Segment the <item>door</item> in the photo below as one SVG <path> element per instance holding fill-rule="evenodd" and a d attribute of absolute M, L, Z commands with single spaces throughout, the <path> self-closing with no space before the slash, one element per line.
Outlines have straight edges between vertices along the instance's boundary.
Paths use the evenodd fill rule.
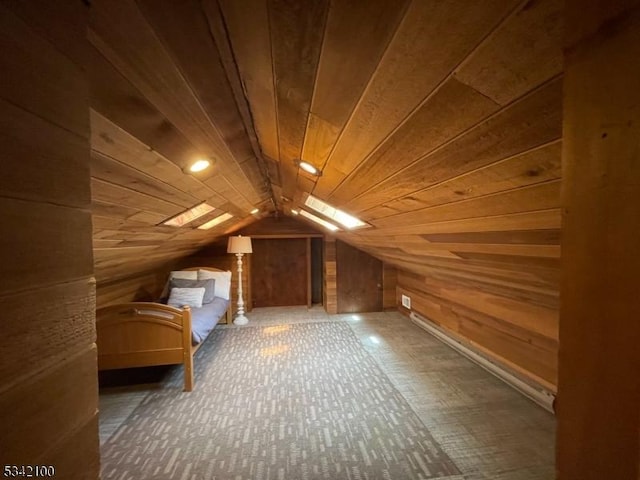
<path fill-rule="evenodd" d="M 337 240 L 336 245 L 337 297 L 337 305 L 338 313 L 352 313 L 382 311 L 382 295 L 383 291 L 382 284 L 382 262 L 374 257 L 343 242 Z"/>
<path fill-rule="evenodd" d="M 307 305 L 308 285 L 308 254 L 306 237 L 297 239 L 252 239 L 253 249 L 251 261 L 251 289 L 253 307 Z"/>

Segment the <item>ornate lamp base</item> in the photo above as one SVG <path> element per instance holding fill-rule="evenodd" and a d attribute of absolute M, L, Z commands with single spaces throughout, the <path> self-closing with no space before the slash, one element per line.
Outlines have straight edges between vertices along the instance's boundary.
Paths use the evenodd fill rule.
<path fill-rule="evenodd" d="M 234 325 L 238 325 L 240 326 L 247 325 L 249 321 L 247 317 L 244 315 L 237 315 L 234 319 L 233 321 Z"/>

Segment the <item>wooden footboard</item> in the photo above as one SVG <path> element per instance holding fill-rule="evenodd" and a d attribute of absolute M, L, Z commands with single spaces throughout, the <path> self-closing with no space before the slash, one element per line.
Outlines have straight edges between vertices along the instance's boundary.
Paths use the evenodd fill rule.
<path fill-rule="evenodd" d="M 191 311 L 188 306 L 181 309 L 162 304 L 149 302 L 134 302 L 105 307 L 97 311 L 97 331 L 98 365 L 99 370 L 161 365 L 184 364 L 184 390 L 190 392 L 193 388 L 193 352 L 191 334 Z"/>

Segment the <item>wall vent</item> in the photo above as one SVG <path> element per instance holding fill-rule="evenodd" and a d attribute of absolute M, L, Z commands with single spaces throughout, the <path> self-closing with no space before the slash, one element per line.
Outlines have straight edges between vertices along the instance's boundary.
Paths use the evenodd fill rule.
<path fill-rule="evenodd" d="M 411 309 L 411 299 L 410 297 L 403 294 L 402 296 L 401 294 L 401 299 L 402 305 L 404 308 Z"/>

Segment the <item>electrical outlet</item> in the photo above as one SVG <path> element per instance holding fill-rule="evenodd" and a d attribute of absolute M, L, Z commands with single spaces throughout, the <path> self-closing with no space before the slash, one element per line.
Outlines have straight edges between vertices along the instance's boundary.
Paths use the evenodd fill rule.
<path fill-rule="evenodd" d="M 411 309 L 411 299 L 410 297 L 403 294 L 401 297 L 402 306 L 408 309 Z"/>

